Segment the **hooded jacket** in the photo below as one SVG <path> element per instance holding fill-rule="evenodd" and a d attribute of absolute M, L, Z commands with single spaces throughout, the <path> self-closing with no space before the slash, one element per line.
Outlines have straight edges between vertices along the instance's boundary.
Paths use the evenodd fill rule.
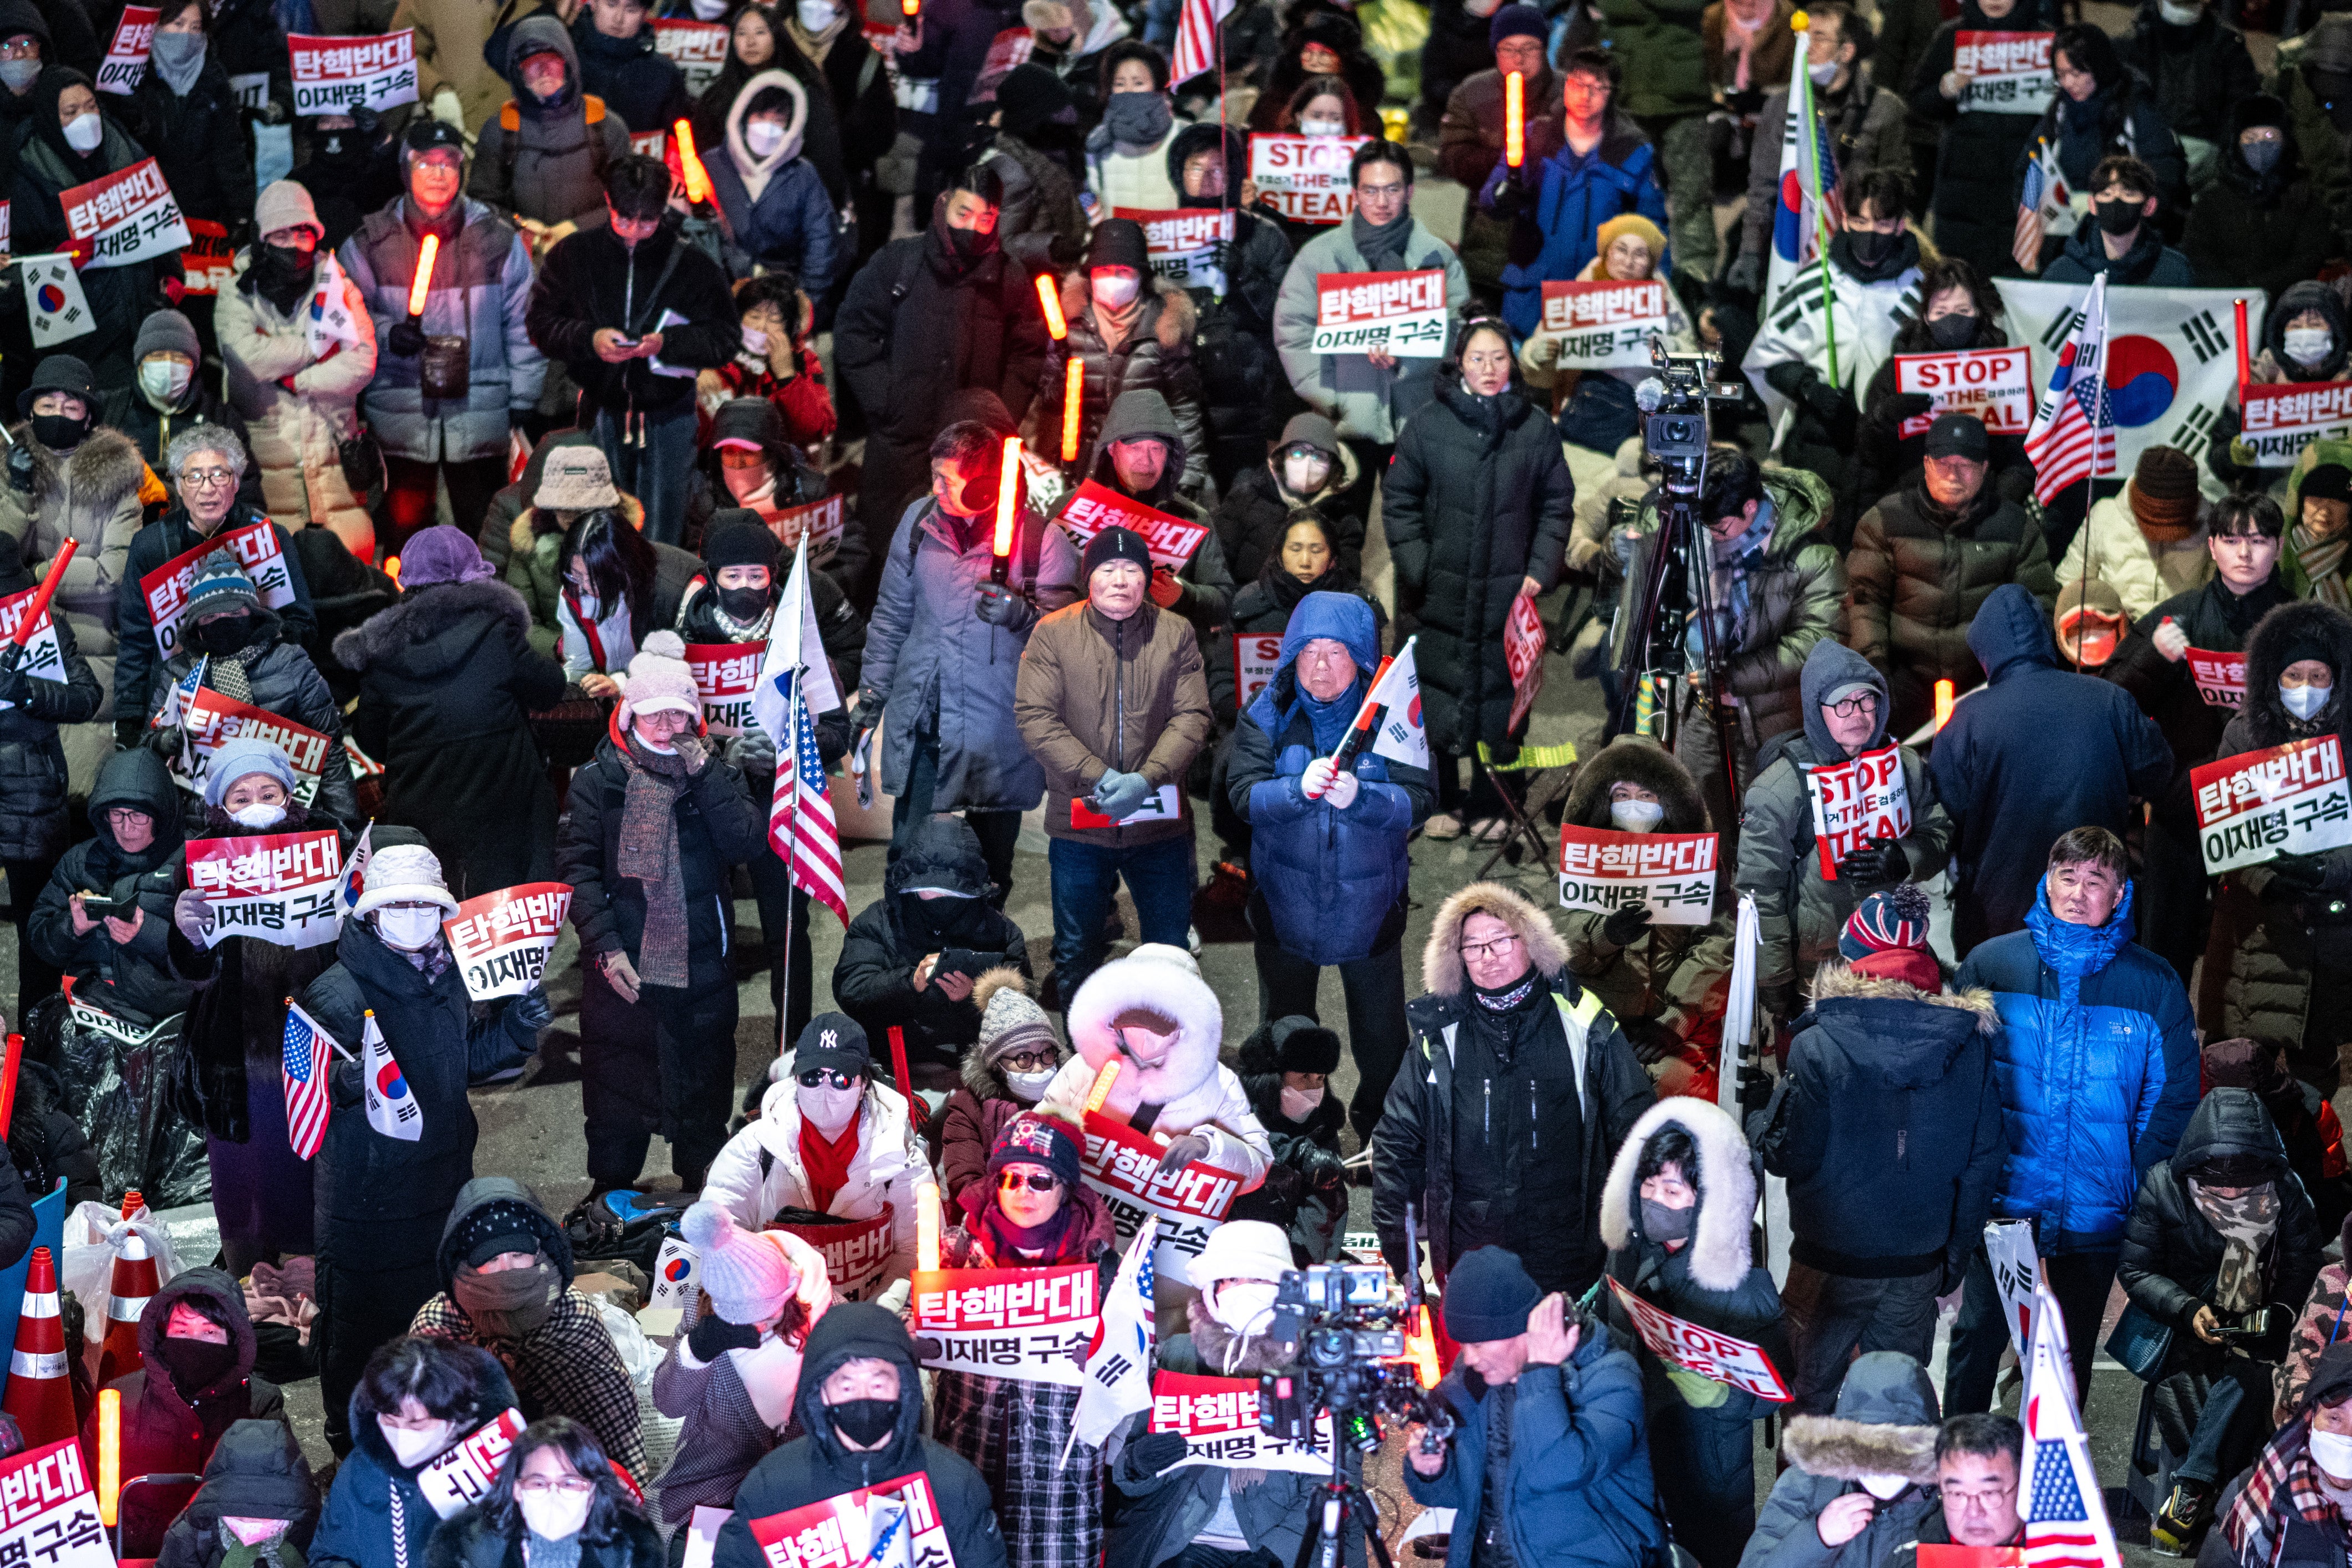
<path fill-rule="evenodd" d="M 1156 389 L 1138 376 L 1115 394 L 1100 426 L 1086 473 L 1098 485 L 1187 522 L 1208 524 L 1210 515 L 1190 498 L 1206 473 L 1196 377 L 1188 390 L 1180 384 L 1175 395 Z M 1171 609 L 1192 623 L 1204 647 L 1228 618 L 1234 585 L 1219 535 L 1213 528 L 1174 574 L 1180 594 Z M 1110 443 L 1155 437 L 1169 453 L 1158 479 L 1145 492 L 1135 495 L 1118 475 Z M 1180 289 L 1158 319 L 1164 323 L 1178 308 L 1190 314 L 1190 299 Z M 1076 493 L 1075 485 L 1052 514 L 1058 522 Z M 1108 376 L 1116 383 L 1120 355 L 1108 353 Z M 1040 414 L 1040 428 L 1058 428 L 1058 412 L 1049 419 Z M 1057 353 L 1077 338 L 1076 317 L 1072 317 L 1071 337 L 1056 346 Z M 1059 397 L 1049 374 L 1045 395 Z M 1133 348 L 1132 334 L 1122 347 Z"/>
<path fill-rule="evenodd" d="M 1601 225 L 1625 213 L 1638 214 L 1664 229 L 1670 221 L 1658 166 L 1658 148 L 1625 114 L 1612 108 L 1606 114 L 1601 140 L 1589 154 L 1579 155 L 1566 145 L 1556 110 L 1539 116 L 1529 129 L 1522 173 L 1480 173 L 1482 208 L 1489 212 L 1516 213 L 1501 277 L 1503 318 L 1521 338 L 1532 334 L 1540 323 L 1542 282 L 1574 279 L 1597 253 L 1597 232 Z M 1658 273 L 1666 275 L 1666 258 L 1661 257 Z"/>
<path fill-rule="evenodd" d="M 697 378 L 680 372 L 716 367 L 730 361 L 740 348 L 740 328 L 725 271 L 667 222 L 651 237 L 630 246 L 606 226 L 572 234 L 548 251 L 530 293 L 526 322 L 531 341 L 548 358 L 562 361 L 582 390 L 580 418 L 583 426 L 595 414 L 662 417 L 692 401 Z M 659 374 L 646 357 L 608 364 L 593 350 L 593 333 L 609 327 L 635 339 L 657 331 L 663 341 L 658 359 L 675 374 Z M 661 325 L 673 312 L 682 320 Z"/>
<path fill-rule="evenodd" d="M 23 862 L 51 861 L 68 847 L 68 767 L 57 726 L 92 720 L 103 705 L 106 691 L 79 649 L 67 617 L 51 616 L 59 658 L 55 666 L 37 667 L 29 649 L 17 663 L 26 680 L 24 697 L 0 711 L 0 859 Z M 18 563 L 13 541 L 0 534 L 0 595 L 14 595 L 34 588 L 33 575 Z"/>
<path fill-rule="evenodd" d="M 1989 596 L 1969 630 L 1968 642 L 1986 673 L 1987 686 L 1957 707 L 1933 750 L 1930 767 L 1937 792 L 1954 822 L 1957 870 L 1954 942 L 1963 953 L 1983 938 L 2019 929 L 2037 900 L 2047 847 L 2073 827 L 2095 825 L 2119 833 L 2127 826 L 2129 800 L 2157 798 L 2172 778 L 2173 760 L 2160 731 L 2114 684 L 2062 668 L 2047 617 L 2026 587 L 2006 583 Z M 2068 766 L 2050 766 L 2049 736 L 2069 736 Z"/>
<path fill-rule="evenodd" d="M 220 1568 L 227 1549 L 221 1539 L 221 1521 L 226 1517 L 288 1520 L 289 1527 L 284 1540 L 307 1554 L 320 1521 L 321 1503 L 310 1465 L 289 1426 L 284 1420 L 247 1418 L 232 1424 L 215 1444 L 194 1498 L 165 1532 L 156 1568 Z"/>
<path fill-rule="evenodd" d="M 770 68 L 746 79 L 727 112 L 722 142 L 705 162 L 713 190 L 734 231 L 729 259 L 732 276 L 751 276 L 753 268 L 792 273 L 811 300 L 824 300 L 833 284 L 840 258 L 835 206 L 815 165 L 802 154 L 811 113 L 803 84 L 786 69 Z M 781 144 L 763 159 L 752 152 L 744 132 L 751 102 L 771 89 L 782 91 L 792 102 Z"/>
<path fill-rule="evenodd" d="M 760 1568 L 765 1560 L 751 1536 L 750 1522 L 899 1476 L 924 1474 L 957 1568 L 1005 1568 L 1006 1553 L 987 1487 L 969 1462 L 919 1433 L 924 1403 L 911 1342 L 905 1328 L 890 1313 L 872 1304 L 848 1303 L 834 1306 L 808 1334 L 794 1410 L 805 1435 L 760 1460 L 740 1486 L 732 1514 L 719 1531 L 713 1568 Z M 821 1385 L 844 1363 L 863 1357 L 888 1361 L 898 1371 L 899 1413 L 893 1433 L 877 1452 L 855 1452 L 845 1447 L 824 1408 Z"/>
<path fill-rule="evenodd" d="M 192 85 L 184 95 L 174 90 L 151 61 L 122 106 L 131 133 L 156 156 L 159 167 L 184 216 L 233 225 L 251 216 L 255 181 L 245 112 L 221 56 L 217 20 L 203 35 L 205 53 Z"/>
<path fill-rule="evenodd" d="M 583 88 L 600 96 L 627 129 L 667 129 L 693 112 L 681 68 L 655 47 L 655 34 L 649 19 L 629 38 L 609 37 L 596 29 L 593 16 L 583 11 L 574 19 L 570 32 L 578 54 Z"/>
<path fill-rule="evenodd" d="M 1739 1564 L 1741 1568 L 1883 1568 L 1898 1548 L 1911 1541 L 1928 1519 L 1940 1517 L 1935 1447 L 1940 1407 L 1927 1371 L 1906 1354 L 1882 1351 L 1864 1353 L 1850 1365 L 1838 1390 L 1834 1416 L 1801 1415 L 1790 1419 L 1784 1440 L 1789 1465 L 1776 1479 Z M 1815 1527 L 1820 1512 L 1837 1498 L 1860 1489 L 1863 1476 L 1901 1475 L 1913 1484 L 1891 1500 L 1877 1504 L 1863 1531 L 1838 1548 L 1824 1548 Z"/>
<path fill-rule="evenodd" d="M 1364 518 L 1347 498 L 1358 483 L 1361 469 L 1354 450 L 1342 444 L 1329 421 L 1316 414 L 1295 416 L 1263 463 L 1244 468 L 1226 490 L 1213 519 L 1229 567 L 1238 584 L 1255 583 L 1269 560 L 1277 562 L 1288 516 L 1299 508 L 1312 508 L 1323 516 L 1335 539 L 1335 562 L 1344 586 L 1354 586 L 1361 577 L 1361 556 L 1366 532 Z M 1292 495 L 1282 481 L 1283 449 L 1305 438 L 1334 458 L 1324 486 L 1309 495 Z M 1314 420 L 1313 435 L 1300 422 Z"/>
<path fill-rule="evenodd" d="M 159 757 L 142 749 L 110 755 L 101 767 L 88 803 L 93 837 L 68 848 L 39 896 L 26 929 L 26 941 L 40 958 L 76 979 L 80 996 L 151 1019 L 161 1019 L 185 1007 L 188 990 L 169 969 L 168 944 L 172 906 L 180 882 L 173 864 L 182 847 L 180 795 Z M 84 890 L 112 898 L 136 897 L 145 918 L 130 944 L 114 944 L 102 922 L 82 936 L 75 933 L 69 910 L 71 895 Z M 119 847 L 106 813 L 118 805 L 148 813 L 156 826 L 151 847 L 134 853 Z"/>
<path fill-rule="evenodd" d="M 385 1439 L 362 1384 L 353 1390 L 349 1407 L 349 1429 L 354 1447 L 341 1460 L 309 1558 L 310 1568 L 341 1563 L 353 1568 L 378 1568 L 404 1560 L 413 1565 L 425 1563 L 427 1544 L 444 1523 L 415 1481 L 418 1468 L 401 1467 Z M 456 1435 L 462 1438 L 515 1405 L 515 1393 L 495 1358 L 484 1351 L 467 1345 L 458 1351 L 473 1370 L 472 1387 L 453 1417 Z"/>
<path fill-rule="evenodd" d="M 2342 300 L 2330 286 L 2306 279 L 2286 288 L 2265 315 L 2263 331 L 2263 346 L 2251 364 L 2252 381 L 2264 384 L 2306 384 L 2336 380 L 2352 373 L 2352 325 Z M 2242 428 L 2242 400 L 2231 396 L 2214 423 L 2207 456 L 2208 470 L 2234 489 L 2267 488 L 2276 483 L 2277 467 L 2240 462 L 2236 439 Z M 2286 354 L 2284 341 L 2288 322 L 2305 313 L 2317 313 L 2330 336 L 2329 349 L 2318 362 L 2305 364 Z M 2314 463 L 2341 459 L 2312 451 L 2308 443 L 2295 458 L 2283 465 L 2295 477 L 2290 493 L 2278 499 L 2290 503 L 2299 492 L 2300 476 Z M 2290 537 L 2286 551 L 2290 580 L 2297 576 L 2292 531 L 2300 518 L 2299 506 L 2287 510 Z"/>
<path fill-rule="evenodd" d="M 2201 287 L 2258 289 L 2276 300 L 2295 284 L 2315 278 L 2339 243 L 2317 181 L 2301 159 L 2287 107 L 2277 99 L 2249 88 L 2221 100 L 2229 107 L 2215 177 L 2191 205 L 2179 246 Z M 2240 144 L 2241 132 L 2256 123 L 2276 125 L 2282 132 L 2280 158 L 2269 170 L 2257 174 L 2246 161 Z M 2227 31 L 2226 26 L 2209 14 L 2199 24 Z M 2246 58 L 2242 40 L 2237 56 Z"/>
<path fill-rule="evenodd" d="M 231 405 L 246 424 L 245 435 L 258 474 L 258 503 L 299 530 L 308 521 L 333 529 L 341 542 L 373 560 L 373 524 L 362 497 L 354 496 L 340 462 L 340 443 L 358 434 L 357 402 L 373 375 L 379 354 L 373 319 L 357 287 L 336 268 L 339 301 L 353 324 L 357 341 L 345 345 L 331 340 L 323 354 L 314 353 L 309 337 L 309 297 L 286 312 L 248 285 L 254 252 L 248 246 L 235 260 L 236 286 L 220 291 L 215 301 L 215 319 Z M 323 286 L 328 252 L 314 260 L 314 288 Z"/>
<path fill-rule="evenodd" d="M 1130 329 L 1115 348 L 1108 343 L 1090 292 L 1087 271 L 1080 268 L 1061 282 L 1061 303 L 1069 333 L 1050 345 L 1036 389 L 1040 430 L 1062 431 L 1068 362 L 1076 357 L 1084 364 L 1078 471 L 1107 482 L 1108 442 L 1145 432 L 1113 428 L 1122 395 L 1134 390 L 1154 390 L 1165 399 L 1178 451 L 1158 489 L 1166 493 L 1199 494 L 1207 475 L 1207 449 L 1199 369 L 1192 356 L 1199 313 L 1190 294 L 1180 284 L 1151 275 Z M 1140 498 L 1166 510 L 1164 502 Z"/>
<path fill-rule="evenodd" d="M 504 74 L 512 94 L 507 105 L 481 125 L 466 194 L 499 213 L 512 213 L 550 227 L 569 222 L 583 229 L 606 223 L 603 174 L 629 152 L 628 127 L 602 100 L 584 90 L 580 59 L 570 33 L 552 13 L 535 13 L 515 25 L 508 39 Z M 524 84 L 521 67 L 526 58 L 545 53 L 558 57 L 564 66 L 564 83 L 554 100 L 542 102 Z"/>
<path fill-rule="evenodd" d="M 184 507 L 177 506 L 131 536 L 118 574 L 110 574 L 107 592 L 113 601 L 107 621 L 107 652 L 120 652 L 101 676 L 112 697 L 110 714 L 119 721 L 142 722 L 161 698 L 154 686 L 166 655 L 154 634 L 152 610 L 141 584 L 146 575 L 224 533 L 257 523 L 268 524 L 294 598 L 274 610 L 289 640 L 304 643 L 316 634 L 318 624 L 306 573 L 290 531 L 269 520 L 261 510 L 237 503 L 208 534 L 195 529 Z M 140 514 L 138 470 L 134 465 L 124 471 L 121 481 L 127 488 L 118 501 L 134 519 Z M 88 538 L 68 572 L 68 583 L 78 578 L 89 546 Z M 0 499 L 0 530 L 5 530 L 5 499 Z M 70 588 L 59 589 L 59 602 L 71 598 Z M 37 473 L 42 451 L 35 443 Z"/>

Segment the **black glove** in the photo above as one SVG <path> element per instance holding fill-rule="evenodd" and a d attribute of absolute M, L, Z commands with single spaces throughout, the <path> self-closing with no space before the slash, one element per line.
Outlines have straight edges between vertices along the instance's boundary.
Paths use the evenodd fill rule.
<path fill-rule="evenodd" d="M 1037 618 L 1037 608 L 1021 594 L 1008 586 L 992 582 L 979 584 L 975 613 L 982 621 L 1016 634 L 1026 630 Z"/>
<path fill-rule="evenodd" d="M 1148 1432 L 1129 1444 L 1126 1448 L 1136 1468 L 1146 1477 L 1156 1476 L 1182 1461 L 1189 1450 L 1183 1434 L 1173 1432 Z"/>
<path fill-rule="evenodd" d="M 1759 1068 L 1746 1072 L 1738 1081 L 1737 1100 L 1744 1116 L 1763 1110 L 1769 1107 L 1776 1087 L 1775 1080 Z"/>
<path fill-rule="evenodd" d="M 8 454 L 7 468 L 9 482 L 12 488 L 21 492 L 30 493 L 34 485 L 33 461 L 28 447 L 21 441 L 12 447 Z"/>
<path fill-rule="evenodd" d="M 396 356 L 414 358 L 421 354 L 426 345 L 426 338 L 417 322 L 404 320 L 394 325 L 387 335 L 390 348 Z"/>
<path fill-rule="evenodd" d="M 1785 1022 L 1800 1013 L 1798 992 L 1796 983 L 1792 980 L 1782 984 L 1759 987 L 1759 1000 L 1772 1018 Z"/>
<path fill-rule="evenodd" d="M 2283 858 L 2271 864 L 2272 879 L 2264 892 L 2276 890 L 2284 895 L 2300 897 L 2318 893 L 2326 887 L 2328 868 L 2321 858 L 2314 857 L 2292 856 Z"/>
<path fill-rule="evenodd" d="M 148 727 L 142 721 L 120 717 L 114 723 L 115 746 L 118 751 L 126 751 L 136 748 L 142 743 L 142 738 Z"/>
<path fill-rule="evenodd" d="M 330 1087 L 332 1099 L 336 1106 L 342 1109 L 357 1107 L 364 1098 L 362 1080 L 359 1066 L 356 1062 L 338 1059 L 331 1069 Z"/>
<path fill-rule="evenodd" d="M 151 730 L 142 732 L 154 735 L 153 744 L 156 750 L 167 759 L 178 757 L 184 748 L 185 741 L 184 733 L 177 725 L 156 730 Z M 138 737 L 134 735 L 131 745 L 140 744 Z"/>
<path fill-rule="evenodd" d="M 1622 948 L 1630 945 L 1649 928 L 1652 917 L 1646 907 L 1636 906 L 1618 910 L 1611 914 L 1601 923 L 1601 936 L 1613 946 Z"/>
<path fill-rule="evenodd" d="M 0 700 L 21 706 L 27 702 L 31 695 L 30 680 L 21 668 L 19 661 L 15 659 L 0 659 Z"/>
<path fill-rule="evenodd" d="M 716 1360 L 725 1351 L 731 1348 L 755 1349 L 761 1342 L 761 1332 L 755 1326 L 730 1323 L 712 1312 L 704 1315 L 697 1321 L 688 1336 L 688 1347 L 697 1360 L 707 1364 Z"/>
<path fill-rule="evenodd" d="M 1933 409 L 1935 401 L 1932 395 L 1925 393 L 1895 394 L 1883 405 L 1881 416 L 1897 427 L 1904 422 L 1929 414 Z"/>
<path fill-rule="evenodd" d="M 1765 279 L 1765 269 L 1762 256 L 1750 252 L 1742 255 L 1733 262 L 1726 274 L 1724 281 L 1728 289 L 1738 293 L 1756 295 L 1760 293 Z"/>
<path fill-rule="evenodd" d="M 551 1024 L 553 1016 L 552 1010 L 543 986 L 534 985 L 530 990 L 512 999 L 509 1016 L 517 1024 L 534 1032 L 544 1029 Z"/>
<path fill-rule="evenodd" d="M 1900 881 L 1909 874 L 1907 857 L 1897 843 L 1890 842 L 1881 846 L 1855 850 L 1837 861 L 1837 880 L 1861 885 L 1871 885 Z"/>

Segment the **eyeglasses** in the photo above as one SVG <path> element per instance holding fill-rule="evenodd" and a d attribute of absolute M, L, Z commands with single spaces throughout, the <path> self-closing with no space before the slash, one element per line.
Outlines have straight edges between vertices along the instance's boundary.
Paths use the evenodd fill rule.
<path fill-rule="evenodd" d="M 1011 1071 L 1035 1071 L 1058 1066 L 1058 1058 L 1055 1053 L 1050 1051 L 1013 1052 L 1001 1059 L 1002 1065 Z"/>
<path fill-rule="evenodd" d="M 1834 703 L 1825 705 L 1839 718 L 1850 718 L 1863 712 L 1874 712 L 1877 703 L 1875 694 L 1865 693 L 1853 696 Z"/>
<path fill-rule="evenodd" d="M 516 1493 L 526 1496 L 542 1496 L 551 1493 L 575 1497 L 593 1492 L 595 1483 L 584 1478 L 575 1477 L 552 1479 L 534 1477 L 516 1480 L 513 1489 Z"/>
<path fill-rule="evenodd" d="M 798 1074 L 798 1081 L 802 1087 L 814 1088 L 824 1084 L 829 1079 L 832 1088 L 845 1090 L 859 1081 L 859 1076 L 836 1069 L 811 1068 Z"/>
<path fill-rule="evenodd" d="M 236 483 L 237 476 L 223 466 L 205 468 L 185 468 L 181 471 L 180 479 L 183 488 L 210 489 Z"/>
<path fill-rule="evenodd" d="M 1485 960 L 1502 957 L 1519 941 L 1516 935 L 1510 935 L 1482 943 L 1465 944 L 1460 950 L 1465 957 L 1475 960 Z"/>
<path fill-rule="evenodd" d="M 1040 1193 L 1050 1192 L 1060 1184 L 1058 1177 L 1045 1173 L 1023 1174 L 1009 1171 L 1001 1173 L 1000 1184 L 1001 1189 L 1007 1192 L 1018 1191 L 1025 1186 L 1028 1190 Z"/>
<path fill-rule="evenodd" d="M 1402 196 L 1409 187 L 1403 183 L 1394 183 L 1379 185 L 1360 184 L 1356 187 L 1359 199 L 1385 199 Z"/>
<path fill-rule="evenodd" d="M 29 37 L 20 37 L 0 46 L 0 58 L 17 59 L 38 58 L 39 47 L 37 41 Z"/>
<path fill-rule="evenodd" d="M 1963 1505 L 1979 1510 L 1989 1510 L 2016 1494 L 2019 1489 L 2016 1484 L 1971 1491 L 1948 1483 L 1939 1487 L 1940 1495 L 1948 1507 Z"/>

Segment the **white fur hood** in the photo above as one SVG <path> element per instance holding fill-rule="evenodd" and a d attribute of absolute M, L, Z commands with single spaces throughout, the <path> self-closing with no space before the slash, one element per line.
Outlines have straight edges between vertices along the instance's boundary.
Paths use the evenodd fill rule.
<path fill-rule="evenodd" d="M 1748 1146 L 1733 1117 L 1710 1101 L 1675 1095 L 1658 1101 L 1636 1121 L 1613 1158 L 1601 1196 L 1599 1221 L 1602 1243 L 1613 1253 L 1633 1241 L 1638 1201 L 1634 1178 L 1648 1140 L 1669 1125 L 1679 1126 L 1689 1135 L 1697 1152 L 1698 1215 L 1687 1260 L 1692 1280 L 1705 1289 L 1728 1292 L 1744 1285 L 1752 1267 L 1751 1229 L 1758 1191 Z"/>

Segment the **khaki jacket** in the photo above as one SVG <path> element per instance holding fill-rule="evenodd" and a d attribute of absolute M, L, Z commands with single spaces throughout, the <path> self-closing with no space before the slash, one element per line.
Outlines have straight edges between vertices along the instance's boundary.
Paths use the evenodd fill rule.
<path fill-rule="evenodd" d="M 1126 847 L 1189 834 L 1191 808 L 1183 786 L 1188 767 L 1213 731 L 1213 716 L 1196 637 L 1189 622 L 1147 600 L 1125 623 L 1108 620 L 1083 600 L 1046 616 L 1034 628 L 1021 661 L 1013 705 L 1021 739 L 1045 773 L 1048 788 L 1045 826 L 1049 837 Z M 1087 797 L 1108 770 L 1141 773 L 1153 788 L 1176 785 L 1179 818 L 1123 827 L 1074 828 L 1071 802 Z"/>

